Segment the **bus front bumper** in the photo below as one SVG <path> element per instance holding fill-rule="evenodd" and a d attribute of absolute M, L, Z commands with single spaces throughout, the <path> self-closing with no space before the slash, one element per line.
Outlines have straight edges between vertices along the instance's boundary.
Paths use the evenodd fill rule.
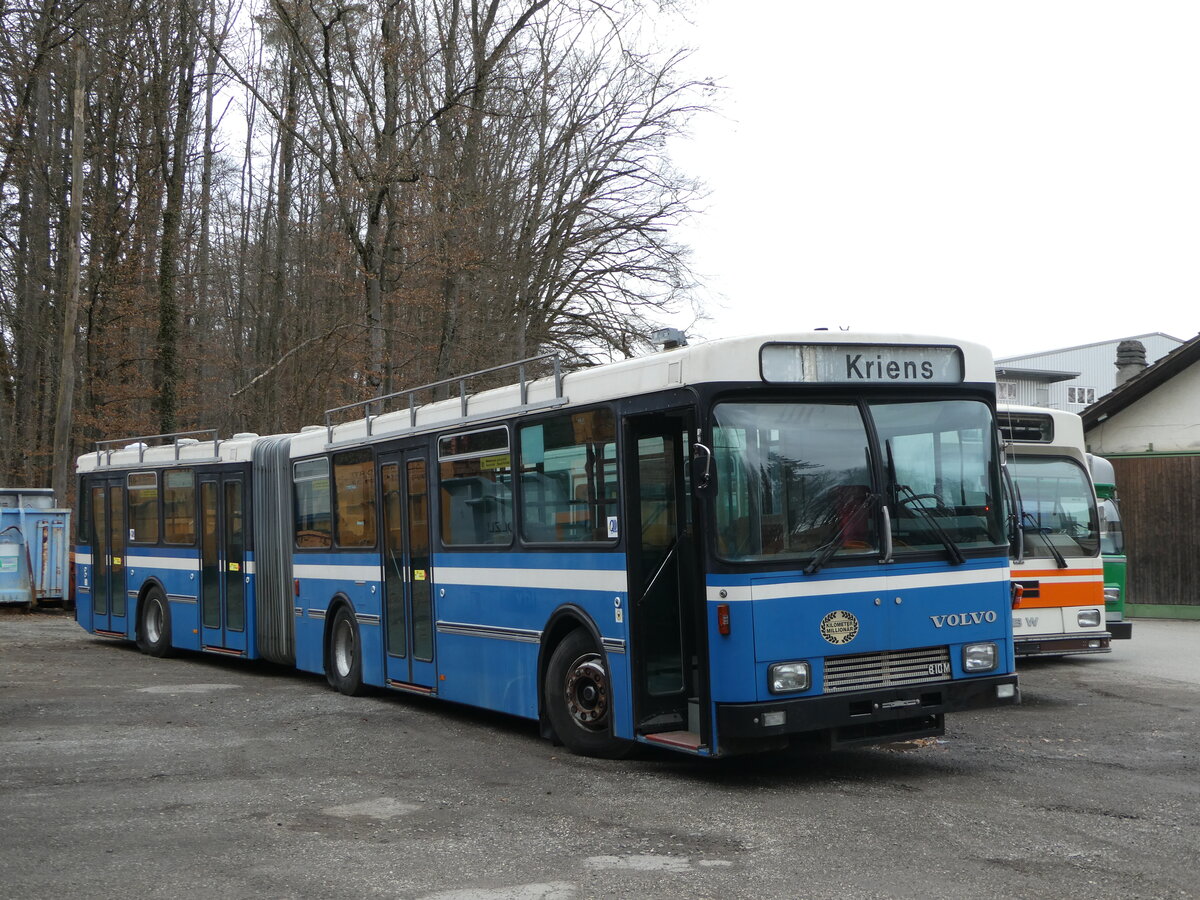
<path fill-rule="evenodd" d="M 1105 624 L 1113 640 L 1127 640 L 1132 638 L 1132 622 L 1125 620 L 1109 621 Z"/>
<path fill-rule="evenodd" d="M 944 733 L 943 717 L 946 713 L 1019 704 L 1020 696 L 1016 673 L 875 690 L 827 694 L 753 703 L 718 703 L 716 710 L 719 741 L 749 742 L 810 733 L 824 734 L 830 745 L 863 744 Z"/>
<path fill-rule="evenodd" d="M 1113 634 L 1107 632 L 1097 634 L 1081 635 L 1053 635 L 1025 638 L 1015 638 L 1014 643 L 1014 650 L 1016 657 L 1047 656 L 1086 653 L 1103 653 L 1111 651 L 1110 642 Z"/>

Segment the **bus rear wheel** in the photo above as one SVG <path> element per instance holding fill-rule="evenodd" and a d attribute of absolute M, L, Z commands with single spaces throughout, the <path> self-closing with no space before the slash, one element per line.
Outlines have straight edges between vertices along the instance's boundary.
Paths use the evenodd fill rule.
<path fill-rule="evenodd" d="M 583 629 L 576 629 L 567 635 L 554 650 L 548 663 L 544 685 L 544 696 L 547 715 L 559 740 L 572 752 L 581 755 L 602 758 L 620 758 L 628 755 L 635 747 L 633 743 L 615 738 L 612 733 L 612 697 L 610 681 L 603 656 Z"/>
<path fill-rule="evenodd" d="M 161 589 L 152 586 L 140 604 L 140 619 L 137 631 L 137 644 L 140 650 L 149 655 L 162 658 L 173 655 L 174 651 L 171 642 L 171 625 L 169 605 Z"/>
<path fill-rule="evenodd" d="M 349 696 L 358 696 L 364 694 L 365 690 L 362 679 L 362 657 L 357 624 L 354 613 L 345 605 L 339 607 L 330 630 L 327 657 L 327 679 L 332 687 L 340 692 Z"/>

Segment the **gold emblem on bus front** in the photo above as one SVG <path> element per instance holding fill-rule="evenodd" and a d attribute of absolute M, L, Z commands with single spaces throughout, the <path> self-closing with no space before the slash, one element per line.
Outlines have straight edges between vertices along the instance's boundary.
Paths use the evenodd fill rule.
<path fill-rule="evenodd" d="M 834 610 L 825 615 L 820 624 L 820 631 L 823 638 L 830 643 L 836 645 L 843 645 L 852 641 L 857 635 L 859 631 L 859 622 L 854 614 L 845 610 Z"/>

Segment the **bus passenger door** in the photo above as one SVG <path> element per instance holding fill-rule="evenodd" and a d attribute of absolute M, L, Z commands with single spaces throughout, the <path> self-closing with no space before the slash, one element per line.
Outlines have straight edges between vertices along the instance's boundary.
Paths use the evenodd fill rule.
<path fill-rule="evenodd" d="M 685 467 L 693 418 L 690 412 L 682 411 L 625 418 L 626 452 L 625 485 L 631 620 L 631 660 L 634 668 L 635 722 L 638 733 L 699 732 L 698 716 L 688 717 L 689 701 L 698 698 L 696 625 L 696 558 Z"/>
<path fill-rule="evenodd" d="M 201 558 L 201 602 L 202 649 L 245 654 L 247 647 L 246 636 L 245 571 L 244 484 L 241 475 L 222 474 L 200 478 Z"/>
<path fill-rule="evenodd" d="M 434 658 L 434 612 L 429 519 L 430 513 L 427 482 L 427 461 L 423 454 L 410 451 L 384 455 L 380 461 L 380 482 L 383 499 L 383 561 L 385 652 L 385 674 L 391 686 L 436 692 L 436 668 Z"/>
<path fill-rule="evenodd" d="M 127 634 L 128 621 L 127 616 L 125 494 L 124 482 L 119 479 L 108 479 L 92 483 L 90 500 L 93 579 L 93 631 L 123 635 Z"/>

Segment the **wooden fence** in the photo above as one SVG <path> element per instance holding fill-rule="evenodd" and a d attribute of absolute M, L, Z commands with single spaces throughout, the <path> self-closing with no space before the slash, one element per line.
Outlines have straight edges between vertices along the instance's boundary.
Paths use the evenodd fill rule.
<path fill-rule="evenodd" d="M 1200 455 L 1180 456 L 1109 457 L 1114 467 L 1124 526 L 1129 569 L 1127 602 L 1138 604 L 1200 606 Z"/>

